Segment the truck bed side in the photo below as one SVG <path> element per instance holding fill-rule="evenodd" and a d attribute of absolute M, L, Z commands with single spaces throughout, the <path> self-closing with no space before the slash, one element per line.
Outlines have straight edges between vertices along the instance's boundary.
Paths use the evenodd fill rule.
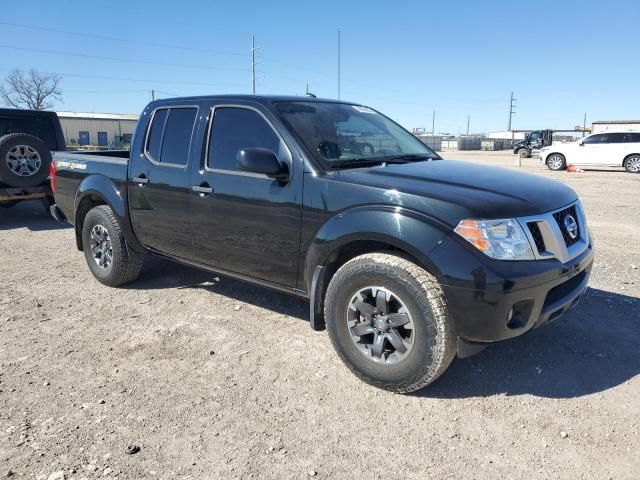
<path fill-rule="evenodd" d="M 69 223 L 75 225 L 76 231 L 77 247 L 81 249 L 81 234 L 82 224 L 76 220 L 84 218 L 87 211 L 97 205 L 105 204 L 110 206 L 121 222 L 125 234 L 130 244 L 135 248 L 139 245 L 131 229 L 127 205 L 127 179 L 129 155 L 128 151 L 87 152 L 53 152 L 53 160 L 56 170 L 56 185 L 54 194 L 57 207 Z"/>

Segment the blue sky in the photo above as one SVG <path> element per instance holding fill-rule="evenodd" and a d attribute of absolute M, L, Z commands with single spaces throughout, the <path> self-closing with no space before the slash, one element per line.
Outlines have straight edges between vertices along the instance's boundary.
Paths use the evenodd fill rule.
<path fill-rule="evenodd" d="M 465 133 L 468 114 L 472 132 L 506 130 L 510 91 L 517 97 L 517 111 L 513 121 L 514 128 L 569 128 L 581 123 L 585 112 L 588 120 L 640 118 L 640 41 L 638 37 L 640 4 L 637 0 L 600 2 L 432 1 L 241 1 L 147 1 L 3 0 L 0 12 L 0 77 L 13 68 L 33 68 L 62 74 L 63 103 L 55 105 L 55 110 L 137 113 L 149 101 L 151 88 L 161 96 L 219 93 L 251 93 L 250 51 L 251 35 L 256 35 L 260 60 L 257 92 L 267 94 L 303 94 L 308 80 L 311 91 L 322 97 L 337 97 L 337 30 L 342 30 L 342 98 L 371 105 L 408 127 L 431 127 L 432 111 L 436 109 L 436 132 Z"/>

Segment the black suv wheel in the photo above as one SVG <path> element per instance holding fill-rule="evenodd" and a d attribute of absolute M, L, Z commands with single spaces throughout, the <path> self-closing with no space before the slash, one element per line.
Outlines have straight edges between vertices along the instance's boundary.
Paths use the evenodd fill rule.
<path fill-rule="evenodd" d="M 456 353 L 456 335 L 452 324 L 447 315 L 446 301 L 442 290 L 433 276 L 409 260 L 390 253 L 371 253 L 354 258 L 340 268 L 330 282 L 325 299 L 325 319 L 331 340 L 340 357 L 352 372 L 361 379 L 375 386 L 392 391 L 403 393 L 415 391 L 433 382 L 448 368 Z"/>

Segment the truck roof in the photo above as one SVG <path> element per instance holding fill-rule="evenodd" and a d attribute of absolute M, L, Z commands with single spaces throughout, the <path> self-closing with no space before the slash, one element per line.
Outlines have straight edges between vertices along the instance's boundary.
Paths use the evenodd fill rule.
<path fill-rule="evenodd" d="M 341 103 L 355 105 L 362 105 L 357 103 L 342 100 L 330 99 L 301 95 L 297 96 L 293 95 L 261 95 L 239 94 L 223 94 L 221 95 L 208 95 L 181 97 L 175 97 L 156 100 L 151 104 L 156 104 L 171 101 L 190 101 L 213 100 L 249 101 L 259 103 L 290 102 L 320 102 Z"/>

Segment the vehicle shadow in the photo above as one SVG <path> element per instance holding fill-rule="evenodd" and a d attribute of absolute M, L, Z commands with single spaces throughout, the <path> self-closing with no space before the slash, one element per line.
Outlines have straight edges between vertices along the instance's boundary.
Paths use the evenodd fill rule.
<path fill-rule="evenodd" d="M 127 288 L 138 289 L 162 289 L 167 288 L 190 289 L 200 289 L 226 296 L 235 300 L 271 310 L 275 312 L 308 321 L 308 301 L 267 288 L 253 285 L 220 275 L 184 265 L 155 256 L 148 256 L 145 260 L 144 268 L 138 280 L 127 286 Z"/>
<path fill-rule="evenodd" d="M 475 356 L 465 359 L 457 359 L 441 379 L 431 386 L 419 391 L 415 395 L 433 398 L 464 398 L 499 394 L 514 395 L 528 394 L 547 398 L 567 398 L 578 397 L 603 391 L 630 380 L 640 373 L 640 298 L 590 288 L 581 302 L 573 311 L 551 324 L 515 339 L 493 345 Z"/>
<path fill-rule="evenodd" d="M 70 224 L 62 224 L 55 220 L 44 208 L 40 200 L 27 200 L 19 203 L 10 208 L 0 208 L 0 231 L 5 230 L 21 228 L 26 228 L 32 231 L 38 231 L 53 230 L 71 228 Z"/>

